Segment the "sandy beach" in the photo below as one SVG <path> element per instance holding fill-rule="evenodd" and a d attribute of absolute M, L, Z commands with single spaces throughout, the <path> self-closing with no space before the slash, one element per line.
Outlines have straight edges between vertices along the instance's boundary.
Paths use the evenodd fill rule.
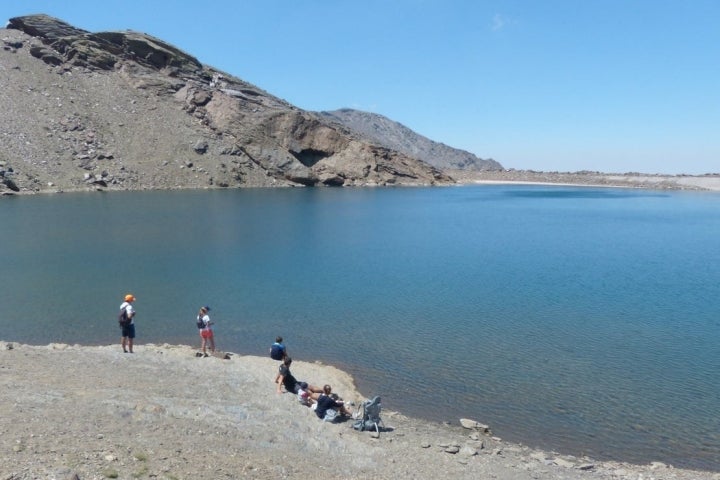
<path fill-rule="evenodd" d="M 118 345 L 86 346 L 55 344 L 39 347 L 0 341 L 0 480 L 51 479 L 158 478 L 163 479 L 206 478 L 266 478 L 361 479 L 365 478 L 562 479 L 720 479 L 720 473 L 681 470 L 658 462 L 646 465 L 598 461 L 531 449 L 502 441 L 480 427 L 465 428 L 460 424 L 436 424 L 406 417 L 399 412 L 401 405 L 385 405 L 382 417 L 386 428 L 378 435 L 352 430 L 352 420 L 331 424 L 320 421 L 309 408 L 299 404 L 291 393 L 277 394 L 273 380 L 278 364 L 273 359 L 236 354 L 198 359 L 192 346 L 137 344 L 135 354 L 124 354 Z M 345 400 L 359 402 L 363 400 L 349 375 L 329 365 L 296 361 L 292 369 L 296 378 L 316 384 L 329 383 Z"/>

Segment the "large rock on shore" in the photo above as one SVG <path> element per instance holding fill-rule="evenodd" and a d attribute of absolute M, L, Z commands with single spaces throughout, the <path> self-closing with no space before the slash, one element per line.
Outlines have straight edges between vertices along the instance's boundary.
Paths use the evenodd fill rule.
<path fill-rule="evenodd" d="M 249 83 L 201 63 L 198 59 L 159 39 L 140 32 L 87 32 L 45 14 L 11 18 L 7 29 L 0 30 L 0 70 L 8 78 L 0 95 L 3 105 L 0 120 L 3 144 L 0 160 L 15 170 L 13 185 L 23 192 L 89 189 L 153 189 L 264 186 L 429 185 L 455 183 L 451 177 L 419 159 L 372 142 L 312 112 L 303 111 Z"/>

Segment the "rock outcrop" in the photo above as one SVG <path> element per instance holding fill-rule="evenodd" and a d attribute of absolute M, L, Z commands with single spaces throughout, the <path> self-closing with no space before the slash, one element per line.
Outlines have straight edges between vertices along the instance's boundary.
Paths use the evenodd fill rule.
<path fill-rule="evenodd" d="M 11 18 L 6 29 L 0 30 L 0 70 L 2 74 L 0 132 L 4 148 L 0 153 L 3 174 L 0 193 L 100 189 L 150 189 L 269 186 L 433 185 L 455 183 L 449 175 L 417 158 L 364 138 L 316 113 L 304 111 L 240 79 L 202 64 L 198 59 L 150 35 L 132 31 L 90 33 L 43 14 Z"/>

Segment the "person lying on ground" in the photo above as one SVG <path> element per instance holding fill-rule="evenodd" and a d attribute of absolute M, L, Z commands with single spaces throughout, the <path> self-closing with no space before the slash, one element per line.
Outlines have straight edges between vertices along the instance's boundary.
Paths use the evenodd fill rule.
<path fill-rule="evenodd" d="M 293 360 L 289 357 L 285 357 L 282 364 L 280 365 L 278 373 L 275 379 L 277 386 L 277 393 L 282 393 L 282 385 L 289 393 L 297 394 L 300 388 L 300 384 L 290 371 L 290 366 Z M 306 390 L 309 392 L 315 392 L 317 393 L 322 392 L 322 388 L 309 384 Z"/>

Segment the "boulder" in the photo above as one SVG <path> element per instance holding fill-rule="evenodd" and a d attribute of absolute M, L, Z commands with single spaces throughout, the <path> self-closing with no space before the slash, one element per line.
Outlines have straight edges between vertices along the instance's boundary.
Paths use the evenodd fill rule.
<path fill-rule="evenodd" d="M 480 423 L 474 420 L 465 418 L 461 418 L 460 423 L 464 428 L 469 429 L 477 430 L 483 433 L 490 433 L 490 429 L 489 426 Z"/>

